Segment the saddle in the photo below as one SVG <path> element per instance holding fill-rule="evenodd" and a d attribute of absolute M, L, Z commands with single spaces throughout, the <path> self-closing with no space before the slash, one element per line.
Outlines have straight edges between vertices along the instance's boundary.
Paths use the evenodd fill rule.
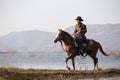
<path fill-rule="evenodd" d="M 85 51 L 90 49 L 90 45 L 91 47 L 94 43 L 94 40 L 90 39 L 87 39 L 81 43 L 77 40 L 79 39 L 75 39 L 74 42 L 75 42 L 75 46 L 76 46 L 78 50 L 76 51 L 79 51 L 80 43 L 82 45 L 84 53 L 85 52 L 87 52 Z"/>

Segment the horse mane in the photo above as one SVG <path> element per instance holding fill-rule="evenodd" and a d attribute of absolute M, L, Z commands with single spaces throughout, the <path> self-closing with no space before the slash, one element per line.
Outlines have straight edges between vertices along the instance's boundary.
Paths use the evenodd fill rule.
<path fill-rule="evenodd" d="M 70 38 L 74 38 L 67 32 L 62 30 L 62 32 L 68 36 L 70 36 Z"/>

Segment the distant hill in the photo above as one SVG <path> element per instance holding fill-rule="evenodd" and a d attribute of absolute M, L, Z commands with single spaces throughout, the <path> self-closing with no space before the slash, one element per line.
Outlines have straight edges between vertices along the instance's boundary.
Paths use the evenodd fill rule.
<path fill-rule="evenodd" d="M 62 49 L 60 45 L 58 44 L 60 43 L 55 44 L 54 45 L 53 40 L 56 35 L 56 33 L 40 31 L 38 30 L 28 30 L 24 31 L 18 32 L 13 32 L 7 35 L 0 37 L 0 52 L 12 51 L 15 52 L 36 52 L 34 51 L 43 52 L 51 52 L 62 51 Z M 99 41 L 102 45 L 105 50 L 119 50 L 120 52 L 120 24 L 104 24 L 102 25 L 87 25 L 88 30 L 87 35 L 87 36 L 89 39 L 93 39 Z M 66 29 L 67 32 L 72 33 L 74 32 L 74 26 L 71 26 Z"/>
<path fill-rule="evenodd" d="M 103 48 L 105 48 L 107 50 L 119 50 L 120 52 L 120 24 L 100 24 L 102 25 L 98 24 L 96 25 L 86 25 L 87 27 L 87 34 L 86 35 L 88 39 L 93 39 L 98 41 L 102 44 Z M 70 26 L 72 27 L 68 27 L 66 30 L 66 31 L 71 33 L 71 35 L 74 31 L 74 26 Z"/>
<path fill-rule="evenodd" d="M 56 45 L 58 44 L 54 44 L 53 41 L 54 38 L 56 34 L 51 32 L 45 32 L 37 30 L 29 30 L 31 31 L 27 30 L 29 31 L 14 32 L 11 33 L 5 36 L 0 37 L 0 51 L 3 52 L 9 51 L 10 52 L 33 52 L 37 51 L 44 52 L 52 52 L 57 50 L 58 51 L 59 46 Z"/>

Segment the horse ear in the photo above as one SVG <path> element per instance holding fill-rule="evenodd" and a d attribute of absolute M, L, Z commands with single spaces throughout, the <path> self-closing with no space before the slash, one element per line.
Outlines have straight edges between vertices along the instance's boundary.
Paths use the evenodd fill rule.
<path fill-rule="evenodd" d="M 63 29 L 59 29 L 57 30 L 61 32 L 62 30 Z"/>

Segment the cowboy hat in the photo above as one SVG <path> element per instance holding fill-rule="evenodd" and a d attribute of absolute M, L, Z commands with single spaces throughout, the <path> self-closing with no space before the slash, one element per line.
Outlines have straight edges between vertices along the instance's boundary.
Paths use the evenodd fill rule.
<path fill-rule="evenodd" d="M 83 19 L 79 16 L 74 20 L 78 20 L 83 21 Z"/>

